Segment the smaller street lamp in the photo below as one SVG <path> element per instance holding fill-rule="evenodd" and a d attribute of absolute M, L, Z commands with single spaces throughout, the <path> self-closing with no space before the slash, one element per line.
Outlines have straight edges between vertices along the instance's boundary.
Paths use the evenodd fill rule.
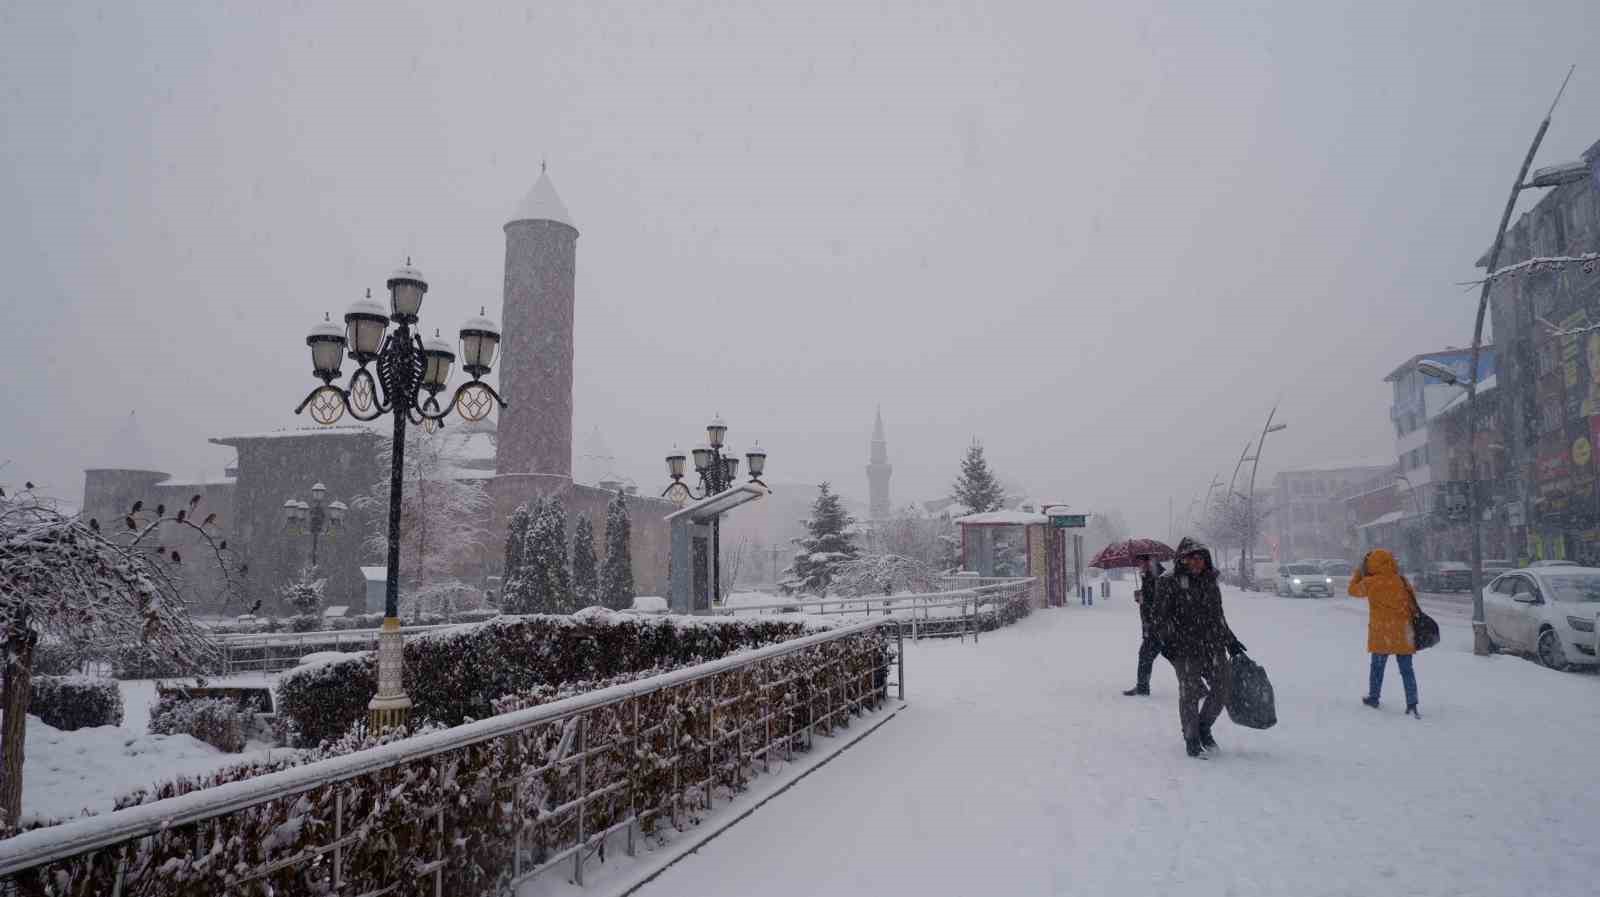
<path fill-rule="evenodd" d="M 283 502 L 286 531 L 292 536 L 310 535 L 311 541 L 310 565 L 314 568 L 318 565 L 318 545 L 321 535 L 325 532 L 331 537 L 340 530 L 348 507 L 344 502 L 337 500 L 324 504 L 328 488 L 322 483 L 317 481 L 311 488 L 312 502 L 291 498 Z"/>
<path fill-rule="evenodd" d="M 732 488 L 739 475 L 740 460 L 736 453 L 723 454 L 728 424 L 717 414 L 706 428 L 707 441 L 691 449 L 695 472 L 700 480 L 698 492 L 684 483 L 686 456 L 675 447 L 665 458 L 670 483 L 661 495 L 680 505 L 712 496 Z M 767 489 L 762 479 L 768 454 L 757 443 L 744 455 L 750 481 Z M 712 519 L 713 593 L 721 601 L 720 576 L 720 515 Z"/>

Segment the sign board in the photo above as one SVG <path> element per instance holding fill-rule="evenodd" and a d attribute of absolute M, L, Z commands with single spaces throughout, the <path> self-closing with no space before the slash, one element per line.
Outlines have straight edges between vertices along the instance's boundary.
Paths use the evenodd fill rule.
<path fill-rule="evenodd" d="M 1084 514 L 1071 515 L 1071 514 L 1058 515 L 1052 514 L 1049 519 L 1053 528 L 1085 528 L 1088 515 Z"/>

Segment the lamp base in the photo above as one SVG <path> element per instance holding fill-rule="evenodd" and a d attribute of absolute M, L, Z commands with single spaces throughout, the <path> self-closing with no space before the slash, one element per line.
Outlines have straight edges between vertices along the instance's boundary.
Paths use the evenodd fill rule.
<path fill-rule="evenodd" d="M 386 617 L 379 633 L 379 690 L 369 703 L 369 732 L 379 735 L 386 730 L 408 724 L 412 703 L 403 688 L 403 637 L 400 630 L 400 620 L 396 617 Z"/>

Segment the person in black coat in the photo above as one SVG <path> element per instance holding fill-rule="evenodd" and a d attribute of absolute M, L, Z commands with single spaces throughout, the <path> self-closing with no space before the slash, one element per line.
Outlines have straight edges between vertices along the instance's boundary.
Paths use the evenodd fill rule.
<path fill-rule="evenodd" d="M 1157 581 L 1154 615 L 1155 631 L 1164 653 L 1173 664 L 1179 679 L 1179 715 L 1187 752 L 1192 758 L 1217 747 L 1211 728 L 1226 704 L 1230 682 L 1230 657 L 1245 651 L 1226 621 L 1215 567 L 1209 550 L 1199 541 L 1186 537 L 1178 544 L 1175 568 Z"/>
<path fill-rule="evenodd" d="M 1150 694 L 1149 684 L 1155 658 L 1160 654 L 1160 645 L 1154 631 L 1153 616 L 1157 582 L 1163 571 L 1162 566 L 1149 555 L 1140 555 L 1140 588 L 1136 595 L 1140 613 L 1142 638 L 1139 650 L 1135 686 L 1122 693 L 1127 696 L 1146 696 Z"/>

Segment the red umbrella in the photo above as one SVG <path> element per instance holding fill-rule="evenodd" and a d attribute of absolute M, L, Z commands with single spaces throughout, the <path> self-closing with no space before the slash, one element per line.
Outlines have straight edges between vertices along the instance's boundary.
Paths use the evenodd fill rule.
<path fill-rule="evenodd" d="M 1139 557 L 1148 555 L 1159 561 L 1171 560 L 1175 555 L 1174 550 L 1163 543 L 1152 539 L 1133 539 L 1122 542 L 1112 543 L 1102 550 L 1087 565 L 1101 569 L 1128 568 L 1139 566 Z"/>

